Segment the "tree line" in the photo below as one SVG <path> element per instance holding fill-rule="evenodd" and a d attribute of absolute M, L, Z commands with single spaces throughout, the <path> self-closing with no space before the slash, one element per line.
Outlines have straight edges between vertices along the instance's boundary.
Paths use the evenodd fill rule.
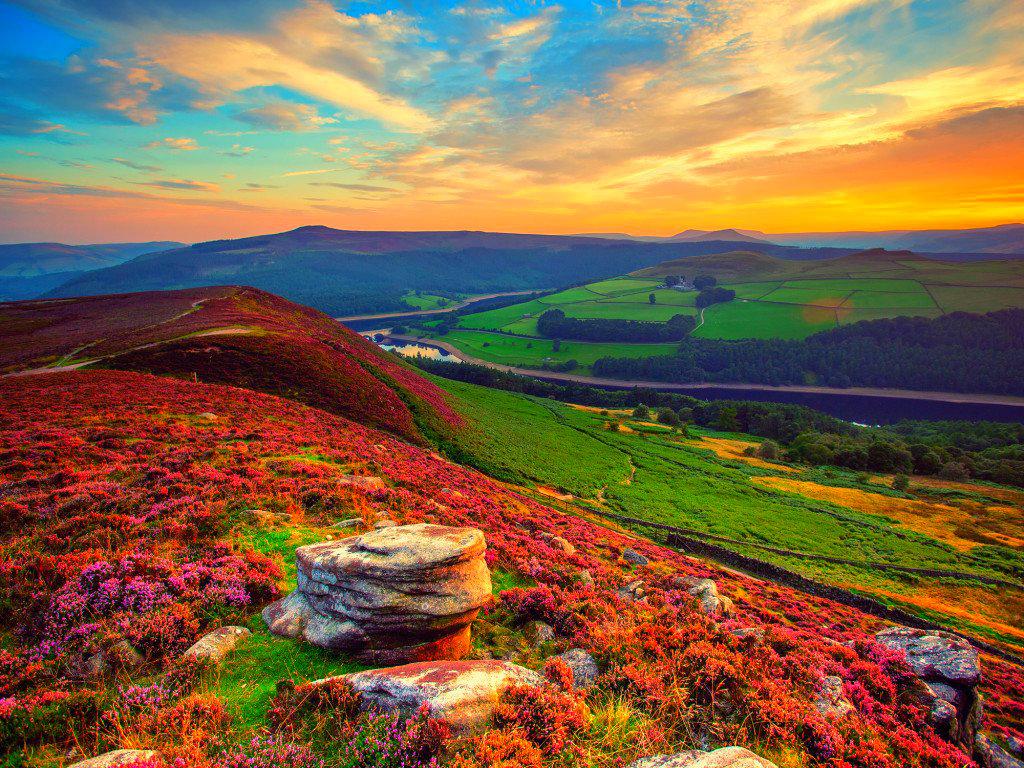
<path fill-rule="evenodd" d="M 555 339 L 569 339 L 594 342 L 669 342 L 682 340 L 695 327 L 695 321 L 692 316 L 677 314 L 665 323 L 616 319 L 584 319 L 567 317 L 562 309 L 550 309 L 541 314 L 537 321 L 537 332 L 543 337 Z"/>
<path fill-rule="evenodd" d="M 904 317 L 860 322 L 815 334 L 803 340 L 763 339 L 720 340 L 686 337 L 674 354 L 639 358 L 604 357 L 594 362 L 594 376 L 672 382 L 739 382 L 776 385 L 807 384 L 840 387 L 856 386 L 1024 395 L 1024 309 L 1006 309 L 982 315 L 959 312 L 933 318 Z"/>

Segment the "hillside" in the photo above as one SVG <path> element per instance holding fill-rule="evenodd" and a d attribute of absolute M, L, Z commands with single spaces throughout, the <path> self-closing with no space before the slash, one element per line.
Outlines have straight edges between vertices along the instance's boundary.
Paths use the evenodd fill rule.
<path fill-rule="evenodd" d="M 740 743 L 782 766 L 957 768 L 969 759 L 928 726 L 919 683 L 902 658 L 875 642 L 880 622 L 852 609 L 713 567 L 541 503 L 430 453 L 330 414 L 248 391 L 113 370 L 8 378 L 0 382 L 0 465 L 5 486 L 2 547 L 5 649 L 3 653 L 4 748 L 28 749 L 35 759 L 66 753 L 76 759 L 121 746 L 154 748 L 187 766 L 316 765 L 319 756 L 362 768 L 387 764 L 385 748 L 410 750 L 407 765 L 492 766 L 496 749 L 514 765 L 612 766 L 657 753 Z M 347 535 L 333 524 L 351 516 L 479 527 L 486 536 L 498 607 L 474 623 L 475 658 L 501 656 L 538 669 L 555 652 L 577 647 L 597 662 L 596 687 L 514 694 L 487 736 L 468 738 L 383 716 L 347 714 L 343 690 L 290 710 L 282 677 L 297 683 L 366 667 L 265 631 L 258 610 L 295 584 L 292 564 L 296 545 Z M 985 729 L 1002 738 L 1021 726 L 1017 702 L 1024 687 L 1018 669 L 985 656 Z M 207 629 L 237 623 L 252 629 L 213 675 L 174 659 Z M 734 617 L 713 621 L 679 584 L 709 576 L 734 603 Z M 816 703 L 826 674 L 842 680 L 832 708 Z M 554 640 L 531 645 L 528 624 L 539 619 L 554 628 Z M 86 678 L 76 676 L 96 653 L 115 664 Z M 395 734 L 381 742 L 372 737 L 383 730 Z"/>
<path fill-rule="evenodd" d="M 759 279 L 798 272 L 803 264 L 786 261 L 764 253 L 742 250 L 735 250 L 718 253 L 669 260 L 657 265 L 632 272 L 631 276 L 641 278 L 662 278 L 666 276 L 684 274 L 691 278 L 698 274 L 710 274 L 722 282 Z"/>
<path fill-rule="evenodd" d="M 29 243 L 0 245 L 0 302 L 35 298 L 89 271 L 113 266 L 146 253 L 180 247 L 182 243 L 170 242 L 152 242 L 148 243 L 133 243 L 82 245 L 78 246 L 55 243 Z"/>
<path fill-rule="evenodd" d="M 51 296 L 70 296 L 172 289 L 229 283 L 252 285 L 337 316 L 415 308 L 402 299 L 410 290 L 447 296 L 552 288 L 622 274 L 672 258 L 723 251 L 721 242 L 648 243 L 588 237 L 511 234 L 479 232 L 372 232 L 336 230 L 325 227 L 303 227 L 290 232 L 242 239 L 210 242 L 141 257 L 120 265 L 83 275 L 50 292 Z M 798 249 L 764 245 L 777 253 L 807 255 Z"/>
<path fill-rule="evenodd" d="M 1024 254 L 1024 224 L 1014 223 L 985 228 L 932 230 L 900 230 L 873 232 L 833 232 L 799 233 L 759 235 L 772 242 L 802 246 L 904 249 L 932 253 L 1011 254 Z"/>
<path fill-rule="evenodd" d="M 14 372 L 48 367 L 71 368 L 86 366 L 126 369 L 238 386 L 285 396 L 421 441 L 421 429 L 446 431 L 456 421 L 440 391 L 371 343 L 322 314 L 255 289 L 220 287 L 167 292 L 0 304 L 0 371 Z"/>

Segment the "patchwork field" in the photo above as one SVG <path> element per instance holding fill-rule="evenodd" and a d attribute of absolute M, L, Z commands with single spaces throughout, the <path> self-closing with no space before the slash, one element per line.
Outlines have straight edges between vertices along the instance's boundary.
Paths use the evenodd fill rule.
<path fill-rule="evenodd" d="M 1024 261 L 1008 260 L 966 264 L 938 262 L 907 253 L 872 252 L 819 262 L 787 262 L 757 253 L 737 252 L 677 260 L 629 275 L 576 287 L 516 305 L 463 316 L 446 339 L 465 352 L 486 361 L 534 367 L 576 359 L 579 373 L 586 374 L 591 363 L 603 356 L 640 357 L 665 353 L 664 345 L 563 343 L 561 352 L 550 352 L 550 340 L 538 338 L 536 320 L 547 309 L 558 308 L 571 318 L 665 322 L 678 313 L 696 317 L 695 337 L 714 339 L 768 338 L 797 339 L 840 325 L 900 316 L 935 317 L 955 311 L 985 312 L 1024 305 Z M 698 274 L 714 275 L 722 286 L 736 292 L 736 300 L 699 310 L 695 306 L 697 291 L 665 288 L 664 277 L 671 274 L 692 278 Z M 487 339 L 471 331 L 491 331 Z"/>
<path fill-rule="evenodd" d="M 713 542 L 738 552 L 787 567 L 815 579 L 861 591 L 880 600 L 1008 646 L 1024 648 L 1024 591 L 994 587 L 970 580 L 916 576 L 895 569 L 902 567 L 936 569 L 1024 582 L 1024 537 L 1019 490 L 971 483 L 913 482 L 906 493 L 890 489 L 891 477 L 870 477 L 840 470 L 815 469 L 743 455 L 758 440 L 742 435 L 715 433 L 690 427 L 688 438 L 661 426 L 634 421 L 628 412 L 584 408 L 436 379 L 440 386 L 458 396 L 459 407 L 476 427 L 458 438 L 460 454 L 494 477 L 529 488 L 581 515 L 608 512 L 691 529 L 730 539 L 736 543 Z M 863 566 L 829 563 L 815 557 L 829 557 L 864 562 Z M 763 546 L 791 550 L 806 556 L 792 556 L 766 551 Z M 985 610 L 967 610 L 964 606 L 982 603 Z M 867 563 L 891 564 L 891 571 Z"/>

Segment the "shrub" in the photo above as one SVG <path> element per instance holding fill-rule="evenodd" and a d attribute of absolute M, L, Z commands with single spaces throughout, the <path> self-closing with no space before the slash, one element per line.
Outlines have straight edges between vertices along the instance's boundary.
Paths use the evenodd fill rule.
<path fill-rule="evenodd" d="M 562 692 L 552 686 L 514 686 L 506 691 L 495 711 L 494 722 L 498 728 L 512 728 L 520 730 L 528 740 L 546 752 L 559 753 L 588 728 L 589 713 L 582 699 L 577 694 Z"/>
<path fill-rule="evenodd" d="M 542 752 L 518 731 L 512 730 L 496 729 L 470 740 L 450 763 L 451 768 L 543 768 Z"/>

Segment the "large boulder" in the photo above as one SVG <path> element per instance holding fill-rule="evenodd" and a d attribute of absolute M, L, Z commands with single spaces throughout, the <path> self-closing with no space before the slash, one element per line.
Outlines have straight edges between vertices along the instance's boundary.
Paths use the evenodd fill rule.
<path fill-rule="evenodd" d="M 389 664 L 439 659 L 459 659 L 470 650 L 470 624 L 491 598 L 490 574 L 484 560 L 485 538 L 479 529 L 418 524 L 383 528 L 356 537 L 300 547 L 296 552 L 297 590 L 263 610 L 263 617 L 272 632 L 289 637 L 302 637 L 315 646 L 346 652 L 371 663 Z"/>
<path fill-rule="evenodd" d="M 929 719 L 936 732 L 943 738 L 971 754 L 977 751 L 976 744 L 981 716 L 981 700 L 977 688 L 982 676 L 978 652 L 967 640 L 951 633 L 935 630 L 921 630 L 904 627 L 891 627 L 876 634 L 877 642 L 890 649 L 903 651 L 909 664 L 923 683 L 916 692 L 921 703 L 929 709 Z"/>
<path fill-rule="evenodd" d="M 134 763 L 151 760 L 160 757 L 159 753 L 153 750 L 127 749 L 114 750 L 73 764 L 67 768 L 112 768 L 116 766 L 126 766 Z"/>
<path fill-rule="evenodd" d="M 671 755 L 659 755 L 641 759 L 631 764 L 626 768 L 778 768 L 775 764 L 742 747 L 732 746 L 708 752 L 697 750 L 690 750 Z"/>
<path fill-rule="evenodd" d="M 343 676 L 360 695 L 364 708 L 381 711 L 411 713 L 425 704 L 432 717 L 445 718 L 459 733 L 476 733 L 486 729 L 502 694 L 511 686 L 541 686 L 546 682 L 538 673 L 509 662 L 494 660 L 459 661 L 418 663 Z"/>
<path fill-rule="evenodd" d="M 700 579 L 692 577 L 686 577 L 679 581 L 680 585 L 687 589 L 688 593 L 697 599 L 701 612 L 709 616 L 729 618 L 735 614 L 733 601 L 728 597 L 720 594 L 716 582 L 711 579 Z"/>

